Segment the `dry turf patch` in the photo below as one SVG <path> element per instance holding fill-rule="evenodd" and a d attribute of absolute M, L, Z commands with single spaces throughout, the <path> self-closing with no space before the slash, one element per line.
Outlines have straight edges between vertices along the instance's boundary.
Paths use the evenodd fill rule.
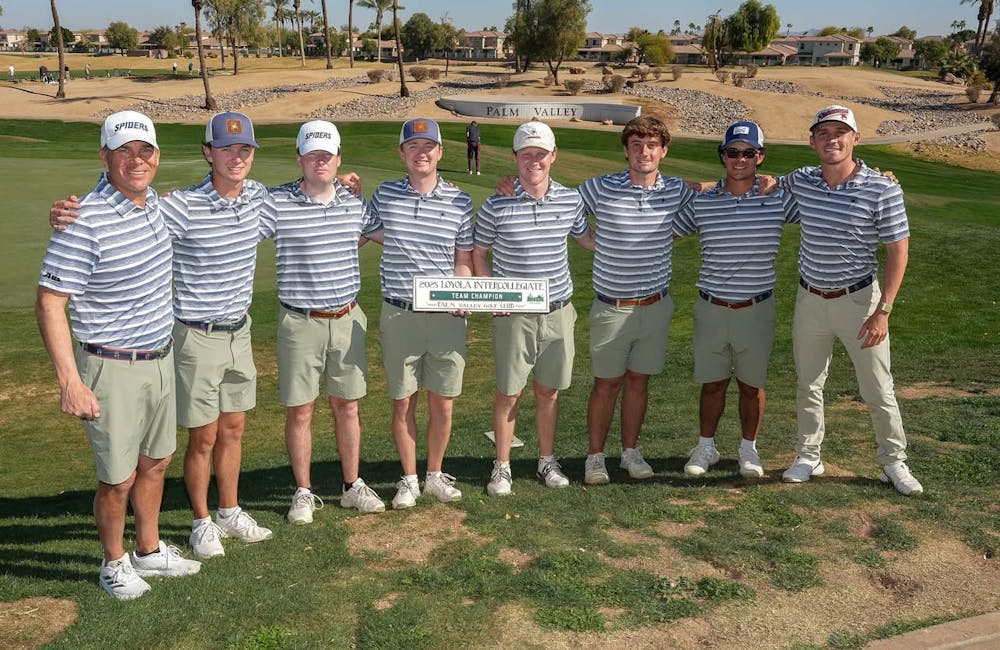
<path fill-rule="evenodd" d="M 0 645 L 9 650 L 25 650 L 42 646 L 52 640 L 75 622 L 79 616 L 78 605 L 72 601 L 47 597 L 36 597 L 10 602 L 0 603 Z"/>
<path fill-rule="evenodd" d="M 423 564 L 427 562 L 435 550 L 446 545 L 458 542 L 479 546 L 490 541 L 464 526 L 466 512 L 440 504 L 435 504 L 430 507 L 416 510 L 401 517 L 399 513 L 389 513 L 379 516 L 355 517 L 345 521 L 351 532 L 348 542 L 348 550 L 352 555 L 364 559 L 373 570 L 397 568 L 399 561 L 416 564 Z"/>

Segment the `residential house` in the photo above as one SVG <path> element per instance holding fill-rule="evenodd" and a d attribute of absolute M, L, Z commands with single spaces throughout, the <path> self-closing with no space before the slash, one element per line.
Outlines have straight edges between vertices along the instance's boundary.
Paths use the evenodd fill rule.
<path fill-rule="evenodd" d="M 486 60 L 497 60 L 505 58 L 504 45 L 507 35 L 502 32 L 489 30 L 465 32 L 454 52 L 454 58 L 459 59 Z M 395 44 L 390 42 L 384 42 L 391 46 Z"/>
<path fill-rule="evenodd" d="M 22 50 L 30 45 L 27 42 L 25 31 L 8 30 L 0 30 L 0 51 L 9 51 Z"/>
<path fill-rule="evenodd" d="M 621 36 L 614 34 L 591 32 L 586 35 L 585 44 L 577 50 L 577 58 L 585 61 L 610 62 L 619 60 L 623 51 L 627 50 L 631 45 Z"/>
<path fill-rule="evenodd" d="M 805 36 L 776 39 L 771 45 L 778 43 L 793 46 L 796 50 L 794 61 L 788 61 L 797 65 L 830 66 L 857 66 L 860 62 L 860 53 L 861 39 L 841 33 L 824 36 Z"/>

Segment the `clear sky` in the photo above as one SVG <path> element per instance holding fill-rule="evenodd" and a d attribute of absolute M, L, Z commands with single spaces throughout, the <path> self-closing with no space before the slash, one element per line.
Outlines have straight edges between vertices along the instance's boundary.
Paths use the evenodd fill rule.
<path fill-rule="evenodd" d="M 778 12 L 784 33 L 786 24 L 792 23 L 792 33 L 821 28 L 828 25 L 874 27 L 876 34 L 891 33 L 904 24 L 913 29 L 921 36 L 950 33 L 953 20 L 965 20 L 968 27 L 975 29 L 978 5 L 960 4 L 959 0 L 913 0 L 892 2 L 888 0 L 842 0 L 830 3 L 805 0 L 770 0 Z M 588 31 L 622 33 L 637 24 L 653 31 L 663 29 L 669 32 L 675 20 L 679 20 L 684 28 L 690 23 L 704 24 L 707 15 L 717 9 L 725 16 L 737 9 L 741 0 L 716 0 L 707 4 L 696 0 L 591 0 L 592 11 L 589 17 Z M 72 29 L 104 28 L 113 20 L 122 20 L 139 29 L 150 29 L 159 25 L 193 24 L 191 3 L 186 0 L 56 0 L 62 23 Z M 512 0 L 403 0 L 404 9 L 400 13 L 404 21 L 415 12 L 425 12 L 435 21 L 446 16 L 458 27 L 471 31 L 494 25 L 501 28 L 512 11 Z M 49 3 L 42 0 L 0 0 L 3 10 L 0 25 L 11 30 L 29 27 L 50 28 L 52 23 Z M 347 0 L 327 0 L 331 25 L 342 25 L 347 23 Z M 355 7 L 355 23 L 364 28 L 375 18 L 372 11 Z M 320 10 L 320 0 L 302 0 L 303 9 Z"/>

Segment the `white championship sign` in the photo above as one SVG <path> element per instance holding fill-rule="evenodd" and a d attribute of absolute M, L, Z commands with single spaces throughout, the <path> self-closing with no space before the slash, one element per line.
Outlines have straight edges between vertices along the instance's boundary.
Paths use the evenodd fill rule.
<path fill-rule="evenodd" d="M 413 303 L 415 311 L 450 311 L 461 310 L 479 312 L 546 313 L 549 309 L 548 280 L 535 278 L 471 277 L 427 277 L 419 276 L 413 278 Z"/>

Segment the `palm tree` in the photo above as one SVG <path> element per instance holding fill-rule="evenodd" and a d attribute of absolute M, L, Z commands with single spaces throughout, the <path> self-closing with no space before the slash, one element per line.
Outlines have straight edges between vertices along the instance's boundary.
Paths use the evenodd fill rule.
<path fill-rule="evenodd" d="M 786 23 L 786 37 L 788 37 L 793 26 L 793 24 L 791 23 Z"/>
<path fill-rule="evenodd" d="M 217 105 L 211 93 L 202 39 L 201 14 L 204 0 L 191 0 L 195 13 L 195 33 L 201 76 L 202 76 L 205 93 L 205 109 L 212 111 L 217 110 Z"/>
<path fill-rule="evenodd" d="M 874 28 L 873 26 L 868 26 L 865 31 L 866 31 L 868 37 L 871 38 L 872 34 L 873 34 Z"/>
<path fill-rule="evenodd" d="M 305 67 L 304 44 L 302 30 L 302 21 L 300 9 L 301 9 L 301 0 L 293 0 L 294 20 L 298 33 L 298 37 L 300 48 L 301 67 Z"/>
<path fill-rule="evenodd" d="M 400 82 L 400 97 L 409 97 L 410 95 L 406 85 L 403 61 L 402 48 L 400 34 L 400 28 L 398 20 L 398 13 L 399 7 L 398 0 L 392 0 L 392 7 L 395 43 L 397 55 L 397 60 Z"/>
<path fill-rule="evenodd" d="M 273 19 L 276 25 L 276 29 L 278 48 L 278 56 L 282 57 L 282 33 L 284 29 L 284 23 L 287 17 L 288 4 L 288 0 L 269 0 L 269 5 L 273 10 Z"/>
<path fill-rule="evenodd" d="M 348 31 L 348 44 L 350 67 L 354 68 L 354 51 L 353 13 L 354 0 L 349 0 Z"/>
<path fill-rule="evenodd" d="M 978 22 L 977 33 L 975 43 L 975 49 L 977 57 L 981 55 L 989 29 L 989 22 L 993 13 L 994 5 L 993 0 L 960 0 L 960 4 L 967 4 L 974 5 L 979 2 L 979 10 L 977 16 Z"/>
<path fill-rule="evenodd" d="M 65 49 L 61 25 L 56 5 L 54 0 L 50 0 L 51 12 L 53 17 L 58 56 L 58 87 L 55 98 L 60 99 L 65 99 L 65 60 L 64 62 Z"/>
<path fill-rule="evenodd" d="M 323 39 L 325 44 L 326 62 L 326 69 L 333 69 L 331 54 L 331 50 L 330 33 L 328 15 L 326 0 L 321 0 L 323 27 Z"/>
<path fill-rule="evenodd" d="M 381 63 L 381 47 L 380 43 L 381 39 L 382 23 L 386 11 L 392 9 L 393 4 L 393 0 L 358 0 L 358 6 L 361 7 L 374 10 L 376 14 L 376 18 L 375 22 L 377 35 L 377 39 L 379 42 L 377 57 L 377 62 Z M 401 5 L 397 8 L 403 11 L 406 7 Z"/>

